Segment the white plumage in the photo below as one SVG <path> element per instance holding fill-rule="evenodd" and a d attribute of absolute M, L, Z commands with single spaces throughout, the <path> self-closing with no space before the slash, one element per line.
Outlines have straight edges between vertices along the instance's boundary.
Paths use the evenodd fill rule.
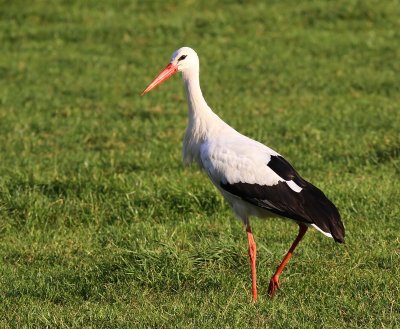
<path fill-rule="evenodd" d="M 183 159 L 185 164 L 197 163 L 207 174 L 211 181 L 221 192 L 236 214 L 244 223 L 248 236 L 252 278 L 252 286 L 253 300 L 257 298 L 255 261 L 256 257 L 256 247 L 250 226 L 249 216 L 263 217 L 278 216 L 290 218 L 299 224 L 299 233 L 288 253 L 270 281 L 269 293 L 272 297 L 279 286 L 279 276 L 297 245 L 307 230 L 307 227 L 312 226 L 327 236 L 332 237 L 338 242 L 344 242 L 344 229 L 337 209 L 320 190 L 300 177 L 291 165 L 278 153 L 266 146 L 241 134 L 227 124 L 216 115 L 207 104 L 201 92 L 199 78 L 199 60 L 195 51 L 187 46 L 175 51 L 168 65 L 149 85 L 142 94 L 146 93 L 164 81 L 177 72 L 182 72 L 183 80 L 188 102 L 188 124 L 183 143 Z"/>

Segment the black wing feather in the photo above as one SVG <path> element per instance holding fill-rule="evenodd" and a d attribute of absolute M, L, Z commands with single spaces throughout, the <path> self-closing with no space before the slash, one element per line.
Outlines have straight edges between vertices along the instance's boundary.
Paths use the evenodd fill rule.
<path fill-rule="evenodd" d="M 287 160 L 286 160 L 281 156 L 271 156 L 270 160 L 267 164 L 276 174 L 285 180 L 289 181 L 290 180 L 294 181 L 297 185 L 301 187 L 306 187 L 307 183 L 297 172 Z"/>
<path fill-rule="evenodd" d="M 221 183 L 220 186 L 228 192 L 252 204 L 265 209 L 280 216 L 285 217 L 308 224 L 314 224 L 327 233 L 331 233 L 336 242 L 344 242 L 344 228 L 338 211 L 335 205 L 327 198 L 323 192 L 309 182 L 305 181 L 285 159 L 279 156 L 272 156 L 268 166 L 273 170 L 281 177 L 286 180 L 292 180 L 303 189 L 299 192 L 295 192 L 288 186 L 286 182 L 282 181 L 275 185 L 271 186 L 255 184 L 251 184 L 243 182 L 233 183 Z"/>

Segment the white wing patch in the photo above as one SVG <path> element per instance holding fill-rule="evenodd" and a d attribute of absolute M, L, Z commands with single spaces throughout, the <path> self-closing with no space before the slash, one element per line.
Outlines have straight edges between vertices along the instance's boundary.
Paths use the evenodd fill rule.
<path fill-rule="evenodd" d="M 267 165 L 271 156 L 279 154 L 262 144 L 247 138 L 229 139 L 229 141 L 219 139 L 204 143 L 200 146 L 200 155 L 203 168 L 208 174 L 212 180 L 214 184 L 227 183 L 233 184 L 239 182 L 271 186 L 276 184 L 280 181 L 285 181 L 280 177 L 270 168 Z"/>
<path fill-rule="evenodd" d="M 262 185 L 271 186 L 278 184 L 278 182 L 285 182 L 295 192 L 300 193 L 303 189 L 292 180 L 287 181 L 278 175 L 267 165 L 272 155 L 279 156 L 277 152 L 258 142 L 250 139 L 244 136 L 239 138 L 231 139 L 228 141 L 219 139 L 204 143 L 200 146 L 200 157 L 203 168 L 208 174 L 214 184 L 218 187 L 220 183 L 228 183 L 233 184 L 239 182 Z"/>
<path fill-rule="evenodd" d="M 289 180 L 291 181 L 286 181 L 287 185 L 294 191 L 298 193 L 300 193 L 302 189 L 301 187 L 296 184 L 293 180 Z"/>
<path fill-rule="evenodd" d="M 315 224 L 311 224 L 311 226 L 315 228 L 317 230 L 323 234 L 328 237 L 333 238 L 333 236 L 329 233 L 323 231 Z"/>

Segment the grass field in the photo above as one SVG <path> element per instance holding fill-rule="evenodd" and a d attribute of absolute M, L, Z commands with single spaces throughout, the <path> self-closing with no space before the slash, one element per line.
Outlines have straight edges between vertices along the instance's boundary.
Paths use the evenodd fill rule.
<path fill-rule="evenodd" d="M 318 1 L 119 1 L 0 1 L 0 328 L 63 328 L 262 328 L 389 328 L 400 327 L 400 59 L 400 6 L 398 1 Z M 194 168 L 182 168 L 181 143 L 187 119 L 186 100 L 179 76 L 142 98 L 138 94 L 167 63 L 173 51 L 184 45 L 195 48 L 200 56 L 202 89 L 211 108 L 236 129 L 272 147 L 289 159 L 303 176 L 324 190 L 340 209 L 346 228 L 346 245 L 340 245 L 311 229 L 281 277 L 281 288 L 273 301 L 267 297 L 268 281 L 297 233 L 297 225 L 283 220 L 251 221 L 258 248 L 259 302 L 252 304 L 246 236 L 242 227 L 205 176 Z"/>

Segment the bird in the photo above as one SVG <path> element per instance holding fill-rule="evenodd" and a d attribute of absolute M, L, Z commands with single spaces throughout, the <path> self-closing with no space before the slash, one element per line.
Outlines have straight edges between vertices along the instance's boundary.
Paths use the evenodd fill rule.
<path fill-rule="evenodd" d="M 196 164 L 203 170 L 230 206 L 237 218 L 241 220 L 247 233 L 251 278 L 251 289 L 253 302 L 257 301 L 256 245 L 250 223 L 250 217 L 267 218 L 274 217 L 290 219 L 298 224 L 299 231 L 291 246 L 270 280 L 267 294 L 272 298 L 280 287 L 280 276 L 298 244 L 303 238 L 309 227 L 313 227 L 321 233 L 339 243 L 344 243 L 345 231 L 338 209 L 321 190 L 304 179 L 284 157 L 267 146 L 240 133 L 225 122 L 208 106 L 200 87 L 200 63 L 196 51 L 189 47 L 182 47 L 174 52 L 168 64 L 150 83 L 141 94 L 142 96 L 150 91 L 175 74 L 181 72 L 188 105 L 188 123 L 183 141 L 182 156 L 185 165 Z"/>

